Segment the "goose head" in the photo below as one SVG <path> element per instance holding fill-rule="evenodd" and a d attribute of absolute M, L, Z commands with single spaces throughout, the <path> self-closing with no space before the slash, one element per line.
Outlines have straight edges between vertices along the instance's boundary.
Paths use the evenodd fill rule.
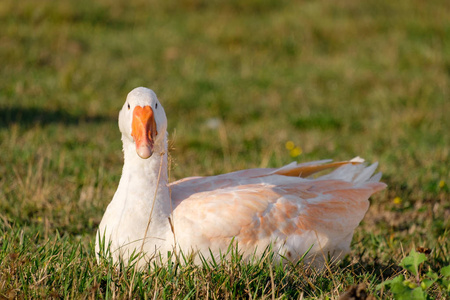
<path fill-rule="evenodd" d="M 135 144 L 136 152 L 142 159 L 146 159 L 152 156 L 155 148 L 162 148 L 164 143 L 164 137 L 166 133 L 167 125 L 167 119 L 163 108 L 154 92 L 147 88 L 139 87 L 132 90 L 127 96 L 127 98 L 119 114 L 119 128 L 122 134 L 122 139 L 124 143 L 131 143 Z"/>

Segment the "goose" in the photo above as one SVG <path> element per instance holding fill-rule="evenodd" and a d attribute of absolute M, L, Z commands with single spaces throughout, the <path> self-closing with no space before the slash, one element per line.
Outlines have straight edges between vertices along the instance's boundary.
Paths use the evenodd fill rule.
<path fill-rule="evenodd" d="M 349 161 L 335 162 L 324 160 L 298 164 L 294 162 L 280 168 L 266 168 L 248 169 L 220 175 L 205 177 L 191 177 L 168 183 L 168 139 L 166 114 L 156 95 L 150 88 L 138 87 L 129 93 L 119 115 L 118 125 L 122 135 L 124 162 L 121 178 L 117 189 L 105 212 L 98 229 L 95 248 L 97 257 L 109 254 L 115 263 L 121 261 L 126 265 L 132 263 L 141 268 L 158 259 L 168 257 L 168 253 L 180 253 L 191 258 L 196 265 L 211 259 L 226 259 L 224 255 L 232 244 L 236 246 L 243 260 L 263 255 L 268 247 L 274 252 L 273 261 L 296 262 L 300 260 L 319 268 L 323 267 L 329 258 L 338 259 L 349 252 L 354 231 L 363 218 L 369 207 L 369 197 L 387 186 L 380 181 L 381 173 L 373 175 L 377 167 L 377 162 L 367 167 L 359 156 Z M 321 176 L 311 177 L 316 173 L 326 169 L 334 169 L 329 173 Z"/>

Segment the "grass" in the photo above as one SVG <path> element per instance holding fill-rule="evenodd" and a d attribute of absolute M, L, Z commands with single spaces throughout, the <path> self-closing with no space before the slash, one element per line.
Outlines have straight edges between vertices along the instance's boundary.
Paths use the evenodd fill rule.
<path fill-rule="evenodd" d="M 223 2 L 198 0 L 166 1 L 22 1 L 4 0 L 0 5 L 0 193 L 0 298 L 37 298 L 50 295 L 55 298 L 206 298 L 336 298 L 351 284 L 366 283 L 369 292 L 380 298 L 392 297 L 388 290 L 376 290 L 376 285 L 402 271 L 398 265 L 410 249 L 420 246 L 432 249 L 424 266 L 436 271 L 449 264 L 450 176 L 450 7 L 446 1 L 293 1 L 252 0 Z M 148 86 L 156 91 L 168 115 L 172 149 L 172 180 L 194 175 L 212 175 L 244 168 L 280 166 L 293 160 L 285 146 L 286 141 L 292 141 L 304 151 L 295 159 L 301 161 L 329 158 L 343 160 L 359 155 L 370 161 L 379 161 L 388 190 L 372 197 L 371 208 L 355 234 L 351 255 L 341 264 L 320 272 L 299 267 L 268 266 L 265 260 L 242 265 L 238 260 L 212 267 L 172 266 L 136 273 L 133 283 L 130 269 L 117 270 L 106 261 L 97 266 L 92 243 L 101 217 L 117 186 L 122 166 L 121 141 L 116 121 L 118 112 L 128 92 L 136 86 Z M 442 291 L 434 287 L 430 293 L 435 297 L 445 297 Z"/>

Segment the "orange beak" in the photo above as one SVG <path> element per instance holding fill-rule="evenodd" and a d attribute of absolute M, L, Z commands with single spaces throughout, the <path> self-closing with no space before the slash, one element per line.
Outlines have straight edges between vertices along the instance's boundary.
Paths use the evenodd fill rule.
<path fill-rule="evenodd" d="M 136 146 L 136 151 L 139 156 L 144 159 L 148 158 L 152 155 L 153 151 L 154 141 L 157 135 L 156 124 L 152 108 L 149 106 L 140 107 L 142 106 L 136 106 L 133 111 L 132 128 L 132 132 L 131 134 L 134 139 Z"/>

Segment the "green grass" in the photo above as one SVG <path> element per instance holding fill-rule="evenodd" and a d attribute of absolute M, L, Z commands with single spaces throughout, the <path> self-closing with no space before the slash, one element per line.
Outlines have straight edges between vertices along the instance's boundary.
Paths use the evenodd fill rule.
<path fill-rule="evenodd" d="M 433 249 L 424 267 L 437 271 L 450 263 L 449 229 L 450 225 L 450 6 L 446 0 L 438 1 L 274 1 L 270 0 L 228 1 L 183 0 L 179 1 L 23 1 L 5 0 L 0 3 L 0 282 L 0 298 L 76 297 L 81 298 L 143 297 L 170 298 L 279 298 L 337 298 L 349 285 L 366 282 L 369 292 L 380 298 L 393 296 L 387 290 L 375 290 L 378 284 L 403 272 L 398 264 L 413 247 L 421 246 Z M 106 262 L 96 265 L 92 242 L 101 217 L 117 186 L 122 166 L 121 142 L 117 124 L 118 112 L 128 92 L 136 86 L 148 86 L 157 93 L 168 115 L 172 150 L 171 179 L 195 175 L 212 175 L 244 168 L 280 166 L 293 160 L 284 144 L 290 139 L 304 151 L 296 160 L 303 161 L 330 158 L 341 160 L 360 155 L 370 162 L 379 161 L 387 191 L 373 196 L 368 214 L 355 234 L 351 255 L 339 266 L 333 266 L 322 272 L 291 266 L 270 268 L 265 260 L 243 265 L 236 260 L 216 267 L 170 266 L 133 274 L 131 269 L 118 270 Z M 435 297 L 445 297 L 435 285 L 429 293 Z M 219 128 L 210 127 L 211 119 L 219 122 Z"/>

